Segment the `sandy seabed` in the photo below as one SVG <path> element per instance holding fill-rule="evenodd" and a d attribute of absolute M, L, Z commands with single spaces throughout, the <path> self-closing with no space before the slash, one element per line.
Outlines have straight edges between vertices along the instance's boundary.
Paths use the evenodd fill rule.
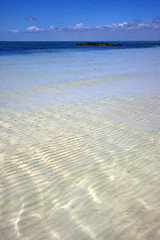
<path fill-rule="evenodd" d="M 55 239 L 74 240 L 102 239 L 107 240 L 160 240 L 160 189 L 159 185 L 160 167 L 159 163 L 160 155 L 160 135 L 158 130 L 160 115 L 160 99 L 158 95 L 136 95 L 104 99 L 91 99 L 84 101 L 72 103 L 62 103 L 54 101 L 38 108 L 2 110 L 1 125 L 1 151 L 0 155 L 1 179 L 0 210 L 1 208 L 0 235 L 0 240 L 38 240 L 42 239 L 51 240 Z"/>

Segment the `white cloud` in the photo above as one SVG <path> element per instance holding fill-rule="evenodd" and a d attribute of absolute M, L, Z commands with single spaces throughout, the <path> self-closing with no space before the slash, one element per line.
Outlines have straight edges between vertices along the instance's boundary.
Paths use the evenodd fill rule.
<path fill-rule="evenodd" d="M 51 31 L 55 31 L 55 27 L 54 26 L 50 26 L 49 30 Z"/>
<path fill-rule="evenodd" d="M 11 30 L 12 33 L 19 33 L 19 30 L 15 29 L 16 30 Z"/>
<path fill-rule="evenodd" d="M 26 30 L 26 32 L 38 32 L 42 30 L 40 29 L 35 26 L 31 26 L 33 27 L 28 27 Z"/>
<path fill-rule="evenodd" d="M 82 29 L 83 27 L 83 23 L 78 23 L 80 24 L 76 24 L 75 28 L 74 26 L 73 29 Z"/>
<path fill-rule="evenodd" d="M 118 26 L 124 28 L 122 27 L 127 27 L 128 23 L 126 22 L 122 22 L 124 23 L 119 23 Z"/>
<path fill-rule="evenodd" d="M 115 30 L 115 31 L 119 29 L 130 30 L 135 30 L 147 28 L 157 28 L 157 26 L 152 24 L 140 23 L 136 24 L 138 23 L 126 22 L 122 22 L 124 23 L 112 24 L 106 25 L 102 28 L 109 28 L 111 30 Z"/>
<path fill-rule="evenodd" d="M 105 28 L 109 28 L 113 29 L 117 28 L 118 25 L 116 24 L 109 24 L 104 26 Z"/>
<path fill-rule="evenodd" d="M 141 23 L 137 25 L 139 27 L 137 28 L 146 27 L 151 27 L 151 25 L 149 24 Z"/>
<path fill-rule="evenodd" d="M 110 31 L 114 32 L 119 31 L 126 31 L 130 30 L 131 31 L 143 29 L 156 29 L 160 28 L 160 26 L 159 24 L 155 24 L 137 23 L 129 22 L 123 21 L 125 22 L 114 24 L 109 24 L 102 26 L 99 25 L 90 27 L 84 26 L 82 22 L 77 24 L 74 27 L 70 26 L 66 27 L 68 28 L 60 27 L 55 27 L 51 25 L 49 28 L 38 28 L 35 26 L 28 27 L 26 30 L 26 32 L 48 32 L 52 32 L 71 31 Z M 17 30 L 10 30 L 15 33 L 20 32 Z"/>
<path fill-rule="evenodd" d="M 80 30 L 90 29 L 88 27 L 84 27 L 83 23 L 80 23 L 76 24 L 76 25 L 72 27 L 73 26 L 69 26 L 66 28 L 64 28 L 62 29 L 72 31 L 77 30 L 75 31 Z"/>
<path fill-rule="evenodd" d="M 103 28 L 102 27 L 102 26 L 97 25 L 97 26 L 94 27 L 98 30 Z"/>
<path fill-rule="evenodd" d="M 124 23 L 112 24 L 107 25 L 103 26 L 106 28 L 115 29 L 122 29 L 120 28 L 126 29 L 132 27 L 133 24 L 132 23 L 122 22 Z"/>

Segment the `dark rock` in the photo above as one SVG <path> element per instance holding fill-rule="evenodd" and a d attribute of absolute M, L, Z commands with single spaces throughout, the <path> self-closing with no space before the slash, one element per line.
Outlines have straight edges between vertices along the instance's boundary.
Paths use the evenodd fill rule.
<path fill-rule="evenodd" d="M 89 42 L 85 43 L 78 43 L 75 45 L 86 46 L 121 46 L 121 44 L 108 43 L 98 42 Z"/>

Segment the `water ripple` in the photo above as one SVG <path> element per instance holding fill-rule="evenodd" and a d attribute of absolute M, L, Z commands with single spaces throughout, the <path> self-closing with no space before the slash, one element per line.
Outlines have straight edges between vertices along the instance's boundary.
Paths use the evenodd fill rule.
<path fill-rule="evenodd" d="M 158 108 L 159 98 L 152 96 L 146 108 L 147 96 L 126 97 L 110 99 L 95 99 L 85 102 L 65 104 L 58 103 L 35 109 L 5 111 L 1 119 L 1 136 L 2 140 L 0 145 L 1 187 L 0 204 L 1 214 L 0 227 L 1 231 L 0 236 L 2 240 L 18 239 L 16 240 L 67 239 L 101 239 L 122 240 L 135 239 L 158 240 L 160 234 L 159 229 L 160 225 L 159 184 L 159 139 L 158 124 L 160 113 Z"/>

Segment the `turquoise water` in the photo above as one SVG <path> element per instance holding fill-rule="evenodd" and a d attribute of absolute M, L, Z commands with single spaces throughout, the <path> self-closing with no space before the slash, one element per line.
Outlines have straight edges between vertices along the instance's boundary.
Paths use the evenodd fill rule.
<path fill-rule="evenodd" d="M 117 94 L 121 94 L 129 92 L 136 93 L 140 93 L 144 91 L 154 91 L 158 90 L 159 84 L 159 47 L 141 48 L 138 44 L 138 48 L 115 49 L 115 47 L 110 49 L 90 47 L 84 50 L 83 48 L 61 49 L 54 52 L 34 52 L 34 48 L 32 54 L 23 54 L 18 52 L 14 55 L 7 52 L 6 54 L 0 56 L 1 62 L 1 74 L 0 72 L 1 81 L 0 90 L 19 90 L 23 88 L 32 90 L 32 88 L 45 88 L 44 92 L 41 91 L 41 96 L 52 98 L 59 98 L 59 101 L 78 101 L 86 98 L 95 97 L 105 97 Z M 56 89 L 57 93 L 50 95 L 48 90 L 52 90 Z M 59 93 L 63 93 L 63 96 L 59 97 Z M 40 93 L 35 91 L 34 94 Z M 38 94 L 34 97 L 39 97 Z"/>
<path fill-rule="evenodd" d="M 1 127 L 0 156 L 1 188 L 0 209 L 1 213 L 0 228 L 0 239 L 4 240 L 17 239 L 21 240 L 58 239 L 94 239 L 137 240 L 141 239 L 158 240 L 160 236 L 160 213 L 159 179 L 160 171 L 159 167 L 160 93 L 160 42 L 123 42 L 121 47 L 77 47 L 74 42 L 0 42 L 0 121 Z"/>

